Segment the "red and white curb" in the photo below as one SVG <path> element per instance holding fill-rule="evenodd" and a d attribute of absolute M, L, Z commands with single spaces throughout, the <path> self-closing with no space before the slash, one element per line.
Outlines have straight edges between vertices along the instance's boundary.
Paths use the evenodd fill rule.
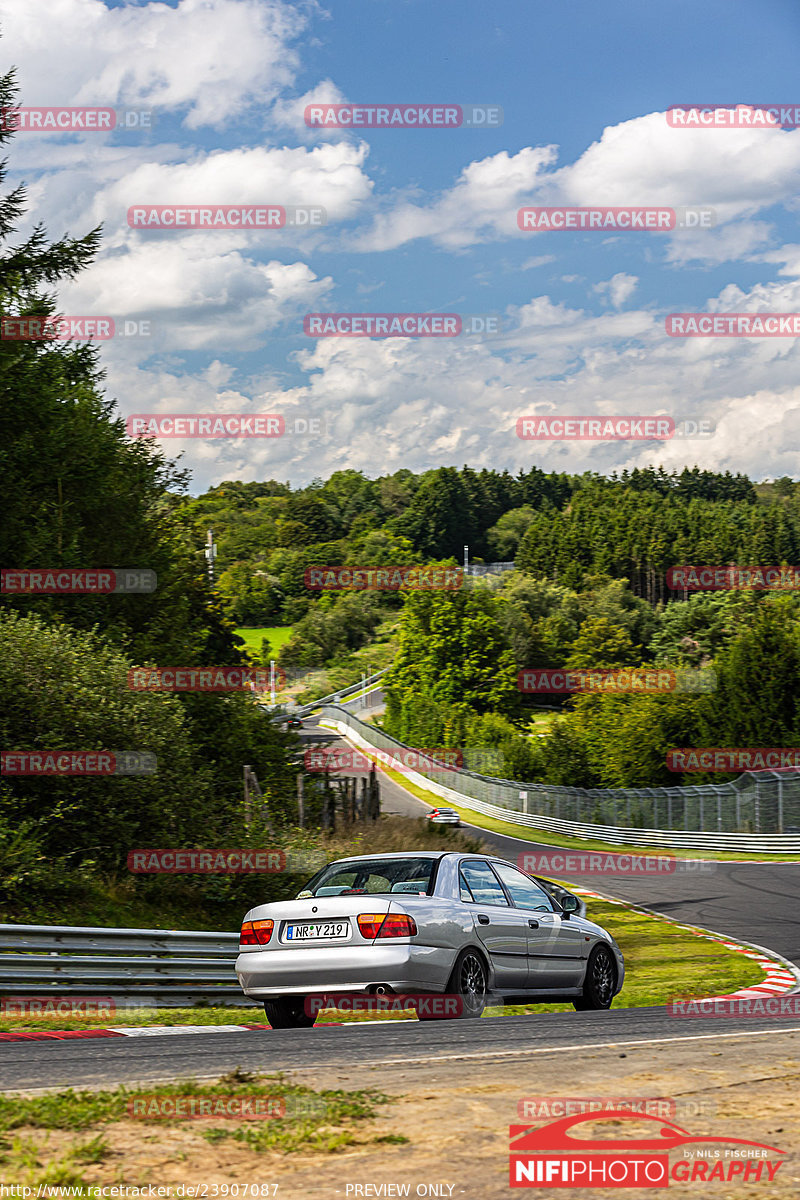
<path fill-rule="evenodd" d="M 57 1030 L 0 1032 L 0 1042 L 19 1041 L 37 1041 L 147 1036 L 255 1031 L 272 1029 L 268 1024 L 246 1024 L 238 1025 L 208 1025 L 194 1026 L 190 1025 L 160 1026 L 123 1026 L 81 1030 L 55 1031 Z"/>
<path fill-rule="evenodd" d="M 734 941 L 729 936 L 678 921 L 647 907 L 628 903 L 617 898 L 576 886 L 564 880 L 562 886 L 582 896 L 621 906 L 631 911 L 642 913 L 668 923 L 702 938 L 718 942 L 730 951 L 741 954 L 757 962 L 766 975 L 762 982 L 721 996 L 703 997 L 703 1001 L 760 998 L 783 995 L 800 987 L 800 969 L 775 952 L 753 944 Z"/>

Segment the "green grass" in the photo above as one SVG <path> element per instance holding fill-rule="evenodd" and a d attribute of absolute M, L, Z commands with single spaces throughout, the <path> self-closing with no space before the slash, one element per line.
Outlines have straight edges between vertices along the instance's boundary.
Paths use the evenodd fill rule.
<path fill-rule="evenodd" d="M 209 1142 L 233 1139 L 260 1151 L 273 1150 L 289 1153 L 300 1150 L 330 1153 L 353 1143 L 359 1122 L 374 1118 L 376 1107 L 389 1099 L 375 1090 L 316 1090 L 289 1082 L 281 1075 L 255 1075 L 237 1069 L 216 1083 L 200 1083 L 190 1080 L 144 1088 L 78 1091 L 71 1089 L 29 1097 L 0 1095 L 0 1134 L 22 1129 L 76 1131 L 106 1127 L 115 1122 L 137 1120 L 143 1129 L 183 1126 L 198 1129 Z M 132 1103 L 150 1097 L 168 1099 L 193 1096 L 219 1100 L 255 1098 L 283 1101 L 286 1115 L 261 1120 L 212 1117 L 187 1122 L 186 1118 L 133 1115 Z M 71 1160 L 88 1163 L 101 1161 L 109 1149 L 100 1132 L 93 1138 L 69 1150 Z M 18 1139 L 15 1165 L 31 1168 L 41 1166 L 33 1139 L 25 1143 Z M 0 1164 L 8 1164 L 11 1145 L 7 1138 L 0 1138 Z"/>
<path fill-rule="evenodd" d="M 301 703 L 307 703 L 361 681 L 362 673 L 371 674 L 390 666 L 397 654 L 397 630 L 399 619 L 396 614 L 392 614 L 378 626 L 371 641 L 360 648 L 312 672 L 301 681 L 301 686 L 296 699 Z"/>
<path fill-rule="evenodd" d="M 49 1030 L 74 1030 L 123 1026 L 128 1027 L 193 1025 L 262 1024 L 266 1022 L 263 1006 L 255 1003 L 252 1007 L 236 1006 L 216 1006 L 157 1008 L 133 1007 L 129 1009 L 121 1006 L 111 1015 L 65 1017 L 57 1016 L 17 1016 L 6 1014 L 0 1015 L 0 1032 L 27 1031 L 45 1032 Z"/>
<path fill-rule="evenodd" d="M 562 715 L 560 711 L 543 710 L 533 714 L 529 723 L 529 730 L 532 735 L 543 734 L 547 732 L 555 719 Z"/>
<path fill-rule="evenodd" d="M 273 657 L 277 656 L 278 651 L 289 641 L 293 631 L 291 626 L 284 627 L 241 627 L 234 630 L 235 634 L 244 639 L 246 652 L 256 656 L 260 656 L 262 639 L 266 637 L 269 639 Z"/>

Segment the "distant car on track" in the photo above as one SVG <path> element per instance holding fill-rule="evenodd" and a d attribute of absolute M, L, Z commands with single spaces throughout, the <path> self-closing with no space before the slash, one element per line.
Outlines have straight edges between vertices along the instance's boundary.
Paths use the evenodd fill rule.
<path fill-rule="evenodd" d="M 414 852 L 368 855 L 334 861 L 316 874 L 294 900 L 265 904 L 249 910 L 244 919 L 235 971 L 245 995 L 262 1001 L 273 1028 L 312 1026 L 316 1016 L 308 1012 L 307 997 L 324 992 L 355 995 L 445 993 L 461 998 L 455 1016 L 479 1017 L 487 1003 L 565 1002 L 580 1010 L 609 1008 L 624 981 L 624 956 L 608 931 L 578 914 L 580 900 L 565 890 L 561 903 L 552 889 L 501 858 L 472 852 Z"/>
<path fill-rule="evenodd" d="M 427 819 L 433 824 L 451 825 L 456 827 L 460 826 L 461 822 L 459 814 L 452 808 L 435 808 L 427 815 Z"/>

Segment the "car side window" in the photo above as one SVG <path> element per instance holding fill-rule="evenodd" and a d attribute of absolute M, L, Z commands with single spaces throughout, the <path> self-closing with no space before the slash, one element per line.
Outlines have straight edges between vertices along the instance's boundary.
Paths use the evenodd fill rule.
<path fill-rule="evenodd" d="M 460 895 L 461 902 L 475 903 L 474 897 L 465 879 L 462 870 L 459 873 Z"/>
<path fill-rule="evenodd" d="M 554 906 L 546 892 L 533 880 L 511 865 L 500 863 L 491 864 L 508 891 L 515 906 L 523 908 L 550 912 L 554 911 Z"/>
<path fill-rule="evenodd" d="M 490 906 L 498 906 L 508 907 L 508 901 L 488 862 L 477 860 L 463 862 L 461 869 L 463 877 L 474 899 L 474 903 Z"/>

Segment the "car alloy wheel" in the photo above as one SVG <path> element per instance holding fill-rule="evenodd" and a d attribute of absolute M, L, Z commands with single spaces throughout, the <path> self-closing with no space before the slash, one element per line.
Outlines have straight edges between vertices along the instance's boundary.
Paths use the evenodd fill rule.
<path fill-rule="evenodd" d="M 446 1019 L 468 1019 L 480 1017 L 485 1009 L 487 988 L 487 973 L 485 964 L 480 954 L 472 949 L 465 949 L 458 957 L 446 989 L 446 995 L 457 997 L 459 1003 L 455 1006 L 456 1012 L 451 1014 L 426 1012 L 424 1008 L 417 1009 L 419 1021 Z"/>
<path fill-rule="evenodd" d="M 606 946 L 600 945 L 593 950 L 589 959 L 583 990 L 583 995 L 573 1003 L 576 1010 L 609 1009 L 615 993 L 616 971 L 611 953 Z"/>
<path fill-rule="evenodd" d="M 477 951 L 468 948 L 460 954 L 452 977 L 455 985 L 452 989 L 461 1000 L 459 1016 L 467 1019 L 480 1017 L 486 1005 L 487 975 L 484 961 Z"/>

